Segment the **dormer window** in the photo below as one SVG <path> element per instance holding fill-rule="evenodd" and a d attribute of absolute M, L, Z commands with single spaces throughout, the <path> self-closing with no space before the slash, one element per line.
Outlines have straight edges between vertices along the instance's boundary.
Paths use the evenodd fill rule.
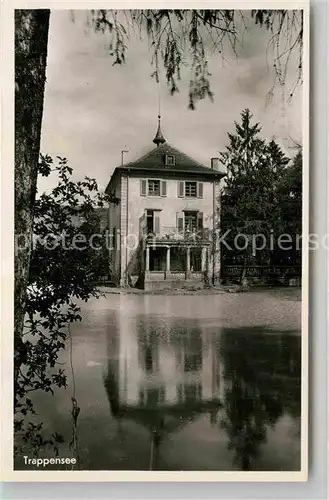
<path fill-rule="evenodd" d="M 171 155 L 166 155 L 165 161 L 166 165 L 175 165 L 175 156 Z"/>

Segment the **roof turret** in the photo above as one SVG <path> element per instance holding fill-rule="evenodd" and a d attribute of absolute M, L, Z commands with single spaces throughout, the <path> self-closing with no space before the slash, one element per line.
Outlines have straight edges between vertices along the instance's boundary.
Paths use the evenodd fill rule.
<path fill-rule="evenodd" d="M 156 135 L 154 139 L 153 140 L 154 143 L 158 146 L 166 142 L 165 138 L 163 136 L 161 129 L 161 116 L 159 113 L 158 118 L 158 127 Z"/>

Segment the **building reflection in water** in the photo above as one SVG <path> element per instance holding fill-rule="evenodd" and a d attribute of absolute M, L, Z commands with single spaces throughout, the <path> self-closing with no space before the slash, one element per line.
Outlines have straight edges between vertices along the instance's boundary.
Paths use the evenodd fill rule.
<path fill-rule="evenodd" d="M 279 336 L 261 329 L 225 329 L 215 332 L 201 327 L 196 320 L 179 320 L 147 314 L 131 317 L 125 314 L 117 314 L 115 327 L 108 335 L 108 362 L 105 385 L 113 415 L 119 420 L 130 419 L 143 425 L 150 430 L 150 468 L 156 468 L 160 443 L 169 434 L 178 431 L 202 413 L 208 413 L 211 423 L 227 433 L 228 447 L 232 450 L 234 462 L 239 469 L 246 470 L 254 469 L 261 445 L 266 439 L 268 427 L 274 425 L 285 412 L 298 419 L 300 415 L 300 337 L 285 335 Z"/>
<path fill-rule="evenodd" d="M 153 463 L 156 458 L 157 449 L 164 436 L 179 430 L 202 413 L 209 413 L 211 419 L 221 405 L 224 390 L 221 361 L 216 355 L 216 345 L 213 338 L 194 321 L 177 321 L 167 318 L 163 322 L 159 317 L 143 314 L 136 318 L 118 314 L 115 319 L 115 326 L 108 334 L 108 365 L 104 381 L 113 416 L 119 419 L 131 419 L 147 427 L 151 434 L 151 447 L 154 451 Z"/>

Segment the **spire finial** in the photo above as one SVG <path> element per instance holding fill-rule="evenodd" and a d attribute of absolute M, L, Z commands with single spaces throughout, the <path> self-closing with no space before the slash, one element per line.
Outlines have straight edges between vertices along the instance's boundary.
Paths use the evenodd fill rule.
<path fill-rule="evenodd" d="M 159 91 L 158 104 L 158 127 L 156 135 L 154 139 L 153 140 L 154 143 L 158 146 L 166 141 L 163 136 L 161 129 L 161 118 L 160 97 L 160 93 Z"/>

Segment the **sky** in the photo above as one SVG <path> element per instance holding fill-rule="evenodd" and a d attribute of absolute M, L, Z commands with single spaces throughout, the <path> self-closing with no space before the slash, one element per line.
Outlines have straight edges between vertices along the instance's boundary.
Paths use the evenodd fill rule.
<path fill-rule="evenodd" d="M 267 97 L 273 83 L 273 72 L 271 68 L 271 56 L 265 56 L 269 33 L 251 22 L 238 58 L 228 48 L 225 52 L 225 60 L 218 54 L 213 54 L 210 58 L 211 87 L 215 98 L 214 103 L 207 99 L 197 102 L 195 111 L 188 110 L 188 91 L 189 77 L 187 69 L 183 71 L 178 94 L 171 96 L 164 79 L 158 85 L 150 75 L 153 70 L 146 34 L 142 41 L 132 33 L 128 45 L 125 64 L 113 66 L 113 58 L 109 55 L 108 40 L 106 36 L 86 26 L 87 12 L 74 12 L 74 22 L 70 11 L 51 11 L 44 107 L 41 142 L 41 152 L 53 156 L 66 157 L 73 170 L 75 179 L 82 179 L 85 175 L 96 179 L 101 190 L 105 188 L 114 170 L 121 162 L 121 150 L 128 149 L 124 156 L 125 162 L 137 159 L 155 146 L 152 141 L 156 133 L 159 96 L 161 101 L 162 131 L 167 142 L 209 167 L 210 159 L 219 155 L 219 151 L 224 151 L 228 141 L 227 132 L 234 132 L 234 121 L 239 121 L 241 110 L 250 108 L 255 120 L 261 122 L 263 139 L 275 138 L 288 154 L 292 155 L 291 140 L 301 141 L 302 131 L 302 87 L 298 88 L 289 103 L 278 89 L 270 103 Z M 38 193 L 53 187 L 56 178 L 39 179 Z M 291 85 L 296 75 L 292 64 L 287 76 L 287 86 Z"/>

